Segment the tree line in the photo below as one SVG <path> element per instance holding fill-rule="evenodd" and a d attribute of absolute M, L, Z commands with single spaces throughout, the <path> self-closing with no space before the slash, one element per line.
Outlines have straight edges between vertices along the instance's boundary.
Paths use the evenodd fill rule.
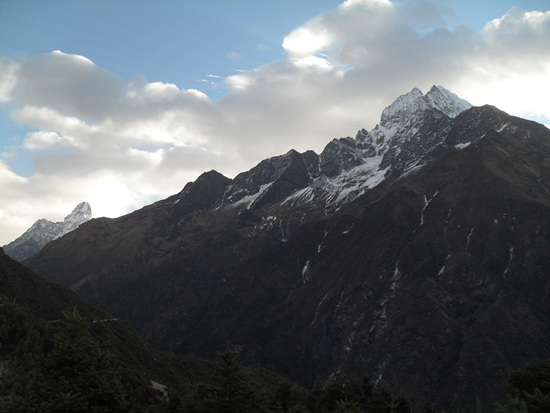
<path fill-rule="evenodd" d="M 0 307 L 0 412 L 123 412 L 246 413 L 419 413 L 440 412 L 427 400 L 421 407 L 413 406 L 407 398 L 393 394 L 386 388 L 373 385 L 367 378 L 356 380 L 331 380 L 316 384 L 312 389 L 306 389 L 294 383 L 267 373 L 261 378 L 239 362 L 234 352 L 228 351 L 221 353 L 211 372 L 195 382 L 189 383 L 185 391 L 176 391 L 168 386 L 166 393 L 153 389 L 151 382 L 142 372 L 122 362 L 102 348 L 89 332 L 89 322 L 75 311 L 64 314 L 64 319 L 58 323 L 49 323 L 33 316 L 20 306 L 5 302 Z M 525 369 L 511 373 L 508 390 L 501 401 L 495 407 L 495 413 L 537 413 L 550 411 L 550 359 L 535 360 Z M 478 405 L 477 412 L 482 413 Z"/>

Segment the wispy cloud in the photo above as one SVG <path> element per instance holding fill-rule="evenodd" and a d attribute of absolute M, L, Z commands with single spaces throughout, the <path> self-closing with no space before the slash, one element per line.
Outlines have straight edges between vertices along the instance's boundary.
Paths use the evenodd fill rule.
<path fill-rule="evenodd" d="M 233 51 L 229 51 L 231 52 L 226 53 L 226 57 L 231 60 L 236 61 L 241 59 L 242 57 L 240 53 Z"/>
<path fill-rule="evenodd" d="M 256 51 L 261 52 L 268 52 L 272 50 L 270 47 L 262 43 L 260 43 L 256 45 Z"/>

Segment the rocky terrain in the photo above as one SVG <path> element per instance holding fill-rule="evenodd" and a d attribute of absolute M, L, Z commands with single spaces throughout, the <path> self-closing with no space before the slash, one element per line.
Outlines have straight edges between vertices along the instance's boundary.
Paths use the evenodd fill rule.
<path fill-rule="evenodd" d="M 257 364 L 306 385 L 331 377 L 370 377 L 375 384 L 383 384 L 417 402 L 430 398 L 443 409 L 470 409 L 478 399 L 487 407 L 503 393 L 508 372 L 550 352 L 550 130 L 539 124 L 512 116 L 491 106 L 473 107 L 443 88 L 434 86 L 425 96 L 417 88 L 399 98 L 383 112 L 379 126 L 329 143 L 321 154 L 292 152 L 268 159 L 231 180 L 215 171 L 207 172 L 172 196 L 117 219 L 96 218 L 43 248 L 24 263 L 44 277 L 74 290 L 86 301 L 128 321 L 149 343 L 164 350 L 210 357 L 230 345 L 249 363 Z"/>
<path fill-rule="evenodd" d="M 53 222 L 46 219 L 39 219 L 23 234 L 15 240 L 4 246 L 5 253 L 16 260 L 21 261 L 31 256 L 37 252 L 47 243 L 62 236 L 67 233 L 79 227 L 79 225 L 92 219 L 92 213 L 90 205 L 86 202 L 82 202 L 76 206 L 72 212 L 64 218 L 63 222 Z"/>

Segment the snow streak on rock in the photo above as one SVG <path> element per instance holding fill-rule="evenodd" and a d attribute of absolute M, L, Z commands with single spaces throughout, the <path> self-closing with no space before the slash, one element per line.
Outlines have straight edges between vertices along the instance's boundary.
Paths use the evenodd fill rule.
<path fill-rule="evenodd" d="M 446 135 L 424 138 L 420 129 L 425 122 L 441 118 L 452 119 L 472 105 L 440 86 L 434 86 L 425 95 L 417 88 L 399 97 L 382 112 L 380 123 L 370 131 L 360 130 L 354 138 L 349 137 L 332 140 L 319 156 L 311 150 L 301 154 L 291 150 L 287 154 L 265 160 L 249 171 L 238 175 L 228 189 L 221 204 L 225 206 L 253 208 L 262 204 L 263 199 L 278 197 L 280 207 L 293 208 L 318 202 L 324 202 L 326 213 L 332 212 L 383 182 L 388 176 L 397 174 L 401 176 L 414 173 L 424 166 L 431 151 L 442 143 Z M 468 144 L 460 142 L 453 145 L 455 150 L 463 149 Z"/>

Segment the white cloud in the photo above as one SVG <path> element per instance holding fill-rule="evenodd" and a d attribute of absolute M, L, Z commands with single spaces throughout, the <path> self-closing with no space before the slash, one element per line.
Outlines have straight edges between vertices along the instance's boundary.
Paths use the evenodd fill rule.
<path fill-rule="evenodd" d="M 546 97 L 550 95 L 550 56 L 548 52 L 550 45 L 550 12 L 525 12 L 517 8 L 513 8 L 505 15 L 486 24 L 482 32 L 478 43 L 469 61 L 472 74 L 462 79 L 462 85 L 469 95 L 469 99 L 475 104 L 491 103 L 504 110 L 519 116 L 550 119 L 550 100 Z"/>
<path fill-rule="evenodd" d="M 283 40 L 283 46 L 292 56 L 306 56 L 317 53 L 333 43 L 333 39 L 329 32 L 323 26 L 321 21 L 319 24 L 312 24 L 311 27 L 301 27 L 295 30 L 287 37 Z"/>
<path fill-rule="evenodd" d="M 5 59 L 0 58 L 0 73 L 3 73 L 0 77 L 0 102 L 5 102 L 10 101 L 10 96 L 12 91 L 14 87 L 17 82 L 17 77 L 18 65 Z"/>
<path fill-rule="evenodd" d="M 64 137 L 55 132 L 51 131 L 40 131 L 34 132 L 28 134 L 24 142 L 24 146 L 26 149 L 33 150 L 49 149 L 49 148 L 57 146 L 74 146 L 73 141 L 70 137 Z"/>
<path fill-rule="evenodd" d="M 26 57 L 17 66 L 16 71 L 12 75 L 18 79 L 9 92 L 9 99 L 15 104 L 49 108 L 63 112 L 71 113 L 84 119 L 95 120 L 104 119 L 115 107 L 125 88 L 124 82 L 118 77 L 95 65 L 88 59 L 82 56 L 66 54 L 58 51 L 52 53 Z"/>
<path fill-rule="evenodd" d="M 217 103 L 200 91 L 162 82 L 150 82 L 137 74 L 128 84 L 84 57 L 57 52 L 26 57 L 18 61 L 0 60 L 0 100 L 11 105 L 13 119 L 36 129 L 23 140 L 23 149 L 33 156 L 34 174 L 29 177 L 20 177 L 7 167 L 13 159 L 6 150 L 0 163 L 0 221 L 2 225 L 0 244 L 8 242 L 26 230 L 36 218 L 61 219 L 80 201 L 90 201 L 95 216 L 117 216 L 178 191 L 202 172 L 215 169 L 229 176 L 249 168 L 264 158 L 284 153 L 291 149 L 320 151 L 332 138 L 354 134 L 360 128 L 372 128 L 378 120 L 382 109 L 399 95 L 419 86 L 424 92 L 434 84 L 441 84 L 475 104 L 490 103 L 519 116 L 534 116 L 550 123 L 550 56 L 547 50 L 550 43 L 550 12 L 525 12 L 517 8 L 489 23 L 479 34 L 462 25 L 451 31 L 443 25 L 450 12 L 446 3 L 422 1 L 350 0 L 335 9 L 316 17 L 289 33 L 282 45 L 288 54 L 287 58 L 243 71 L 222 80 L 230 92 Z"/>
<path fill-rule="evenodd" d="M 304 68 L 315 68 L 328 71 L 333 70 L 333 66 L 329 60 L 325 58 L 312 55 L 301 57 L 292 59 L 295 65 Z"/>
<path fill-rule="evenodd" d="M 291 56 L 301 57 L 329 50 L 334 53 L 336 58 L 343 64 L 365 64 L 364 59 L 368 57 L 365 53 L 381 41 L 383 42 L 384 38 L 394 25 L 393 21 L 397 18 L 394 5 L 388 0 L 356 0 L 346 2 L 335 9 L 314 18 L 303 26 L 295 29 L 284 39 L 283 46 Z"/>
<path fill-rule="evenodd" d="M 547 51 L 548 42 L 550 41 L 550 12 L 542 12 L 538 11 L 526 12 L 514 6 L 507 14 L 500 18 L 495 19 L 486 24 L 483 30 L 483 34 L 487 42 L 498 49 L 516 53 L 520 53 L 538 51 Z"/>
<path fill-rule="evenodd" d="M 225 54 L 228 59 L 236 61 L 241 59 L 242 57 L 240 53 L 233 51 L 231 51 Z"/>

